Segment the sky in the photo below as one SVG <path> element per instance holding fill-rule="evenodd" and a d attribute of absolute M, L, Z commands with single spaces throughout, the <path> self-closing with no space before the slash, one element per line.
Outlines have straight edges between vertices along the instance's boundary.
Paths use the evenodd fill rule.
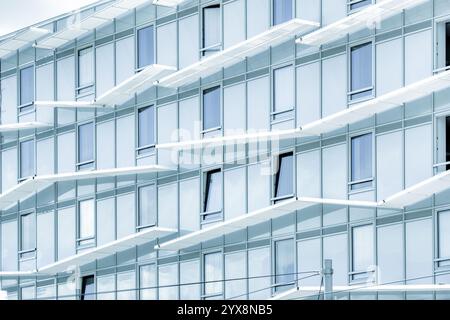
<path fill-rule="evenodd" d="M 70 11 L 75 10 L 86 5 L 97 2 L 99 0 L 0 0 L 0 36 L 1 36 L 36 23 Z"/>

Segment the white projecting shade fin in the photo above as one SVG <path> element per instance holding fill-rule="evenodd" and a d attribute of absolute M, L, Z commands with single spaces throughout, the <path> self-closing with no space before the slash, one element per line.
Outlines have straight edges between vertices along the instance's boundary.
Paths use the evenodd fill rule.
<path fill-rule="evenodd" d="M 7 55 L 14 52 L 19 49 L 23 47 L 31 44 L 38 39 L 50 33 L 48 30 L 34 27 L 30 27 L 24 31 L 17 34 L 1 42 L 0 43 L 0 59 Z"/>

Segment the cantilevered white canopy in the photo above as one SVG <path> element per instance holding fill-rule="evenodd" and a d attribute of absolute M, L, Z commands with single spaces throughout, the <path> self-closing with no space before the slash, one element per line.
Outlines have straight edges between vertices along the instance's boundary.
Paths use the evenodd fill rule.
<path fill-rule="evenodd" d="M 71 25 L 61 31 L 57 32 L 46 38 L 36 42 L 35 46 L 40 48 L 49 49 L 55 49 L 79 37 L 84 35 L 93 30 L 100 27 L 118 17 L 141 5 L 149 2 L 149 0 L 120 0 L 113 3 L 105 8 L 94 13 L 81 21 Z"/>
<path fill-rule="evenodd" d="M 100 246 L 90 249 L 48 265 L 33 271 L 26 271 L 0 272 L 0 278 L 6 278 L 29 277 L 44 275 L 53 275 L 64 272 L 73 271 L 73 268 L 93 262 L 98 259 L 100 259 L 151 241 L 175 233 L 175 229 L 164 228 L 160 227 L 153 227 L 144 230 Z"/>
<path fill-rule="evenodd" d="M 34 193 L 56 182 L 91 179 L 107 177 L 114 177 L 150 173 L 169 171 L 171 169 L 158 165 L 150 165 L 146 166 L 141 166 L 120 168 L 77 172 L 38 176 L 29 179 L 17 185 L 0 195 L 0 210 L 6 209 L 15 204 L 20 200 L 25 199 Z"/>
<path fill-rule="evenodd" d="M 406 292 L 410 293 L 437 292 L 450 292 L 450 285 L 447 284 L 443 285 L 438 284 L 398 285 L 387 284 L 375 285 L 362 284 L 364 285 L 344 286 L 333 286 L 333 293 L 337 294 L 342 293 L 399 293 Z M 313 295 L 317 295 L 320 291 L 323 295 L 323 287 L 321 288 L 314 286 L 302 286 L 300 287 L 291 289 L 276 295 L 268 300 L 292 300 L 305 298 Z"/>
<path fill-rule="evenodd" d="M 208 76 L 217 72 L 224 68 L 237 63 L 248 57 L 259 53 L 270 47 L 285 41 L 294 36 L 305 33 L 314 28 L 319 26 L 319 23 L 298 19 L 293 19 L 285 23 L 273 27 L 262 33 L 208 57 L 179 71 L 163 78 L 158 81 L 158 85 L 168 87 L 178 87 L 195 81 L 199 78 Z"/>
<path fill-rule="evenodd" d="M 155 249 L 174 251 L 182 249 L 228 234 L 232 233 L 241 229 L 291 213 L 296 210 L 304 209 L 319 204 L 330 204 L 347 206 L 376 207 L 379 205 L 375 202 L 339 200 L 306 198 L 293 198 L 277 204 L 240 216 L 198 231 L 193 232 L 170 241 L 161 244 L 155 247 Z"/>
<path fill-rule="evenodd" d="M 19 49 L 27 45 L 31 45 L 34 41 L 50 33 L 50 31 L 46 29 L 34 27 L 30 27 L 24 31 L 17 34 L 7 39 L 0 43 L 0 59 L 7 55 L 14 52 Z"/>
<path fill-rule="evenodd" d="M 0 133 L 14 132 L 19 131 L 37 129 L 51 127 L 51 125 L 39 122 L 25 122 L 21 123 L 17 123 L 0 125 Z"/>
<path fill-rule="evenodd" d="M 155 5 L 159 5 L 169 7 L 175 7 L 181 3 L 185 1 L 186 0 L 154 0 L 153 3 Z"/>
<path fill-rule="evenodd" d="M 383 20 L 400 13 L 402 10 L 411 8 L 425 2 L 426 0 L 380 0 L 375 4 L 370 6 L 322 28 L 321 28 L 298 39 L 297 42 L 301 44 L 312 45 L 318 46 L 330 42 L 334 41 L 345 36 L 350 33 L 356 32 L 368 27 L 371 28 L 375 24 L 379 23 Z"/>
<path fill-rule="evenodd" d="M 101 108 L 112 107 L 127 101 L 129 99 L 136 93 L 149 88 L 154 85 L 155 81 L 167 75 L 176 71 L 176 68 L 163 65 L 154 64 L 149 66 L 111 89 L 92 101 L 37 101 L 34 103 L 36 107 L 67 108 Z"/>
<path fill-rule="evenodd" d="M 313 122 L 304 125 L 299 128 L 266 132 L 248 133 L 240 135 L 236 135 L 170 143 L 157 145 L 156 148 L 161 149 L 168 149 L 173 148 L 181 150 L 197 149 L 204 147 L 215 147 L 228 144 L 243 144 L 254 141 L 268 141 L 306 136 L 313 136 L 318 135 L 342 128 L 348 125 L 365 119 L 374 115 L 391 109 L 437 91 L 450 87 L 450 70 L 449 70 L 419 81 L 373 99 L 355 105 L 336 113 Z"/>

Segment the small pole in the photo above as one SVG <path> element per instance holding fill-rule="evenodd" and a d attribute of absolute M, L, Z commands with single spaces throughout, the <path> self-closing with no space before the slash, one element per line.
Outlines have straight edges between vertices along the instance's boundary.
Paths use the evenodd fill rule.
<path fill-rule="evenodd" d="M 324 262 L 323 276 L 324 278 L 324 300 L 332 300 L 333 284 L 333 275 L 332 260 L 330 259 L 325 259 Z"/>

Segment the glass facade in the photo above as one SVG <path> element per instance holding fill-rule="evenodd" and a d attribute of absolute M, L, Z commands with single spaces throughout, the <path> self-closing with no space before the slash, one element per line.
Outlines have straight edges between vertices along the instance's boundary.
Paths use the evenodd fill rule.
<path fill-rule="evenodd" d="M 396 102 L 389 110 L 339 128 L 309 136 L 300 135 L 276 141 L 251 141 L 243 146 L 233 142 L 189 150 L 176 150 L 158 145 L 258 132 L 295 129 L 350 108 L 363 100 L 379 97 L 432 76 L 446 62 L 434 61 L 446 41 L 441 23 L 450 20 L 450 8 L 445 0 L 430 0 L 383 21 L 372 29 L 365 29 L 319 47 L 297 45 L 293 36 L 261 52 L 181 87 L 156 86 L 127 92 L 128 102 L 102 108 L 34 108 L 33 101 L 90 101 L 135 75 L 140 69 L 154 63 L 174 66 L 181 70 L 209 55 L 230 47 L 293 18 L 318 21 L 324 26 L 342 19 L 375 1 L 312 1 L 258 0 L 202 1 L 193 0 L 171 10 L 148 3 L 53 51 L 27 47 L 0 59 L 1 125 L 40 121 L 50 127 L 0 134 L 1 197 L 30 177 L 122 168 L 160 166 L 164 171 L 49 183 L 29 192 L 10 207 L 2 207 L 0 218 L 0 288 L 10 299 L 266 299 L 301 285 L 320 287 L 323 259 L 332 259 L 335 286 L 351 286 L 369 282 L 403 285 L 448 283 L 441 275 L 449 270 L 449 190 L 435 194 L 418 203 L 399 209 L 317 204 L 258 221 L 240 229 L 219 233 L 215 239 L 195 242 L 192 246 L 175 252 L 158 249 L 164 242 L 238 218 L 247 219 L 247 214 L 300 197 L 357 201 L 380 201 L 448 169 L 448 124 L 450 90 L 445 88 L 407 103 Z M 33 271 L 99 247 L 136 236 L 146 242 L 99 256 L 80 267 L 79 278 L 62 273 L 26 278 L 4 276 L 2 272 Z M 436 292 L 408 294 L 404 291 L 395 294 L 400 298 L 439 298 Z M 156 228 L 173 231 L 171 235 L 151 238 Z M 354 294 L 344 293 L 335 298 L 354 299 Z M 49 24 L 65 28 L 59 18 Z M 370 297 L 380 299 L 388 296 L 375 292 Z"/>

